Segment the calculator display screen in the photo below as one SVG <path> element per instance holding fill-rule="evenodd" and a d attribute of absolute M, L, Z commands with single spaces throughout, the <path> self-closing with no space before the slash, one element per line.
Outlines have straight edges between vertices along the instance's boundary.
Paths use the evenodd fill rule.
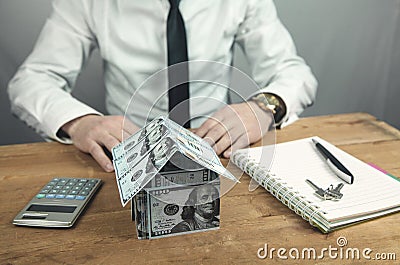
<path fill-rule="evenodd" d="M 74 211 L 77 207 L 75 206 L 70 206 L 52 205 L 43 205 L 33 204 L 26 210 L 29 211 L 50 212 L 69 213 L 73 213 Z"/>

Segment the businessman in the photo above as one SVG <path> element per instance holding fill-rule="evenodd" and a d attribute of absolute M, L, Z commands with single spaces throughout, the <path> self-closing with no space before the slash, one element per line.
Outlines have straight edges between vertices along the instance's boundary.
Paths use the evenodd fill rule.
<path fill-rule="evenodd" d="M 54 0 L 52 13 L 45 25 L 32 52 L 9 83 L 8 90 L 13 112 L 21 119 L 43 136 L 64 143 L 72 143 L 80 150 L 91 154 L 103 169 L 109 172 L 113 170 L 112 163 L 103 151 L 103 147 L 110 149 L 122 140 L 123 136 L 133 133 L 158 114 L 172 112 L 179 113 L 174 119 L 187 127 L 197 128 L 194 132 L 208 140 L 218 154 L 229 157 L 232 150 L 244 147 L 259 140 L 273 123 L 272 114 L 278 127 L 294 121 L 301 112 L 312 103 L 315 97 L 317 83 L 309 68 L 297 54 L 291 37 L 278 18 L 273 0 L 150 0 L 146 1 L 136 0 L 127 1 L 119 0 Z M 180 84 L 172 88 L 171 83 L 177 76 L 185 81 L 190 81 L 190 77 L 206 71 L 208 79 L 224 83 L 230 76 L 207 68 L 196 69 L 189 63 L 199 61 L 213 62 L 223 65 L 231 65 L 233 56 L 233 46 L 236 42 L 242 49 L 250 65 L 251 77 L 260 88 L 258 92 L 241 103 L 229 105 L 228 89 L 204 84 Z M 101 113 L 72 97 L 70 93 L 91 52 L 96 48 L 100 51 L 104 66 L 104 80 L 106 88 L 106 114 Z M 165 68 L 170 69 L 177 65 L 186 65 L 189 64 L 177 75 L 168 70 L 168 84 L 139 90 L 145 80 Z M 135 97 L 134 108 L 129 108 L 128 119 L 123 123 L 123 116 L 134 93 Z"/>

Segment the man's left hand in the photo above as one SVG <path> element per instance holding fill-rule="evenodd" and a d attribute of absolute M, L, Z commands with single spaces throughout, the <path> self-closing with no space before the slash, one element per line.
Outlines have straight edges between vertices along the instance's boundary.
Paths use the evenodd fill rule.
<path fill-rule="evenodd" d="M 268 113 L 257 106 L 256 102 L 250 101 L 243 103 L 228 105 L 218 111 L 204 122 L 199 128 L 193 131 L 199 136 L 205 139 L 213 148 L 218 155 L 222 154 L 225 158 L 229 158 L 232 152 L 238 149 L 246 147 L 255 142 L 259 141 L 267 132 L 273 122 L 273 117 L 272 113 Z"/>

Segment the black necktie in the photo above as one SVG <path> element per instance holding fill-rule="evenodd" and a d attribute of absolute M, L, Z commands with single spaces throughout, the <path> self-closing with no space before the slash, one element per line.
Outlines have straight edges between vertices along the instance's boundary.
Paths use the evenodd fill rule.
<path fill-rule="evenodd" d="M 169 102 L 169 117 L 176 122 L 186 128 L 190 128 L 189 99 L 189 75 L 188 62 L 171 67 L 172 65 L 188 61 L 187 42 L 184 22 L 178 7 L 180 0 L 169 0 L 171 8 L 168 15 L 167 24 L 167 38 L 168 60 L 169 72 L 168 70 L 169 88 L 168 94 Z"/>

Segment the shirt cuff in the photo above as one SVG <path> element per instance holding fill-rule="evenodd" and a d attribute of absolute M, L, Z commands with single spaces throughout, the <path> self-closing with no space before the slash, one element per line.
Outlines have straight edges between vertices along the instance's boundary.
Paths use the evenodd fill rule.
<path fill-rule="evenodd" d="M 103 116 L 103 114 L 99 112 L 85 104 L 71 97 L 67 99 L 61 103 L 59 103 L 55 111 L 50 111 L 43 117 L 42 127 L 45 134 L 52 139 L 65 144 L 73 144 L 72 140 L 66 136 L 57 135 L 62 126 L 71 121 L 77 118 L 90 114 Z"/>

